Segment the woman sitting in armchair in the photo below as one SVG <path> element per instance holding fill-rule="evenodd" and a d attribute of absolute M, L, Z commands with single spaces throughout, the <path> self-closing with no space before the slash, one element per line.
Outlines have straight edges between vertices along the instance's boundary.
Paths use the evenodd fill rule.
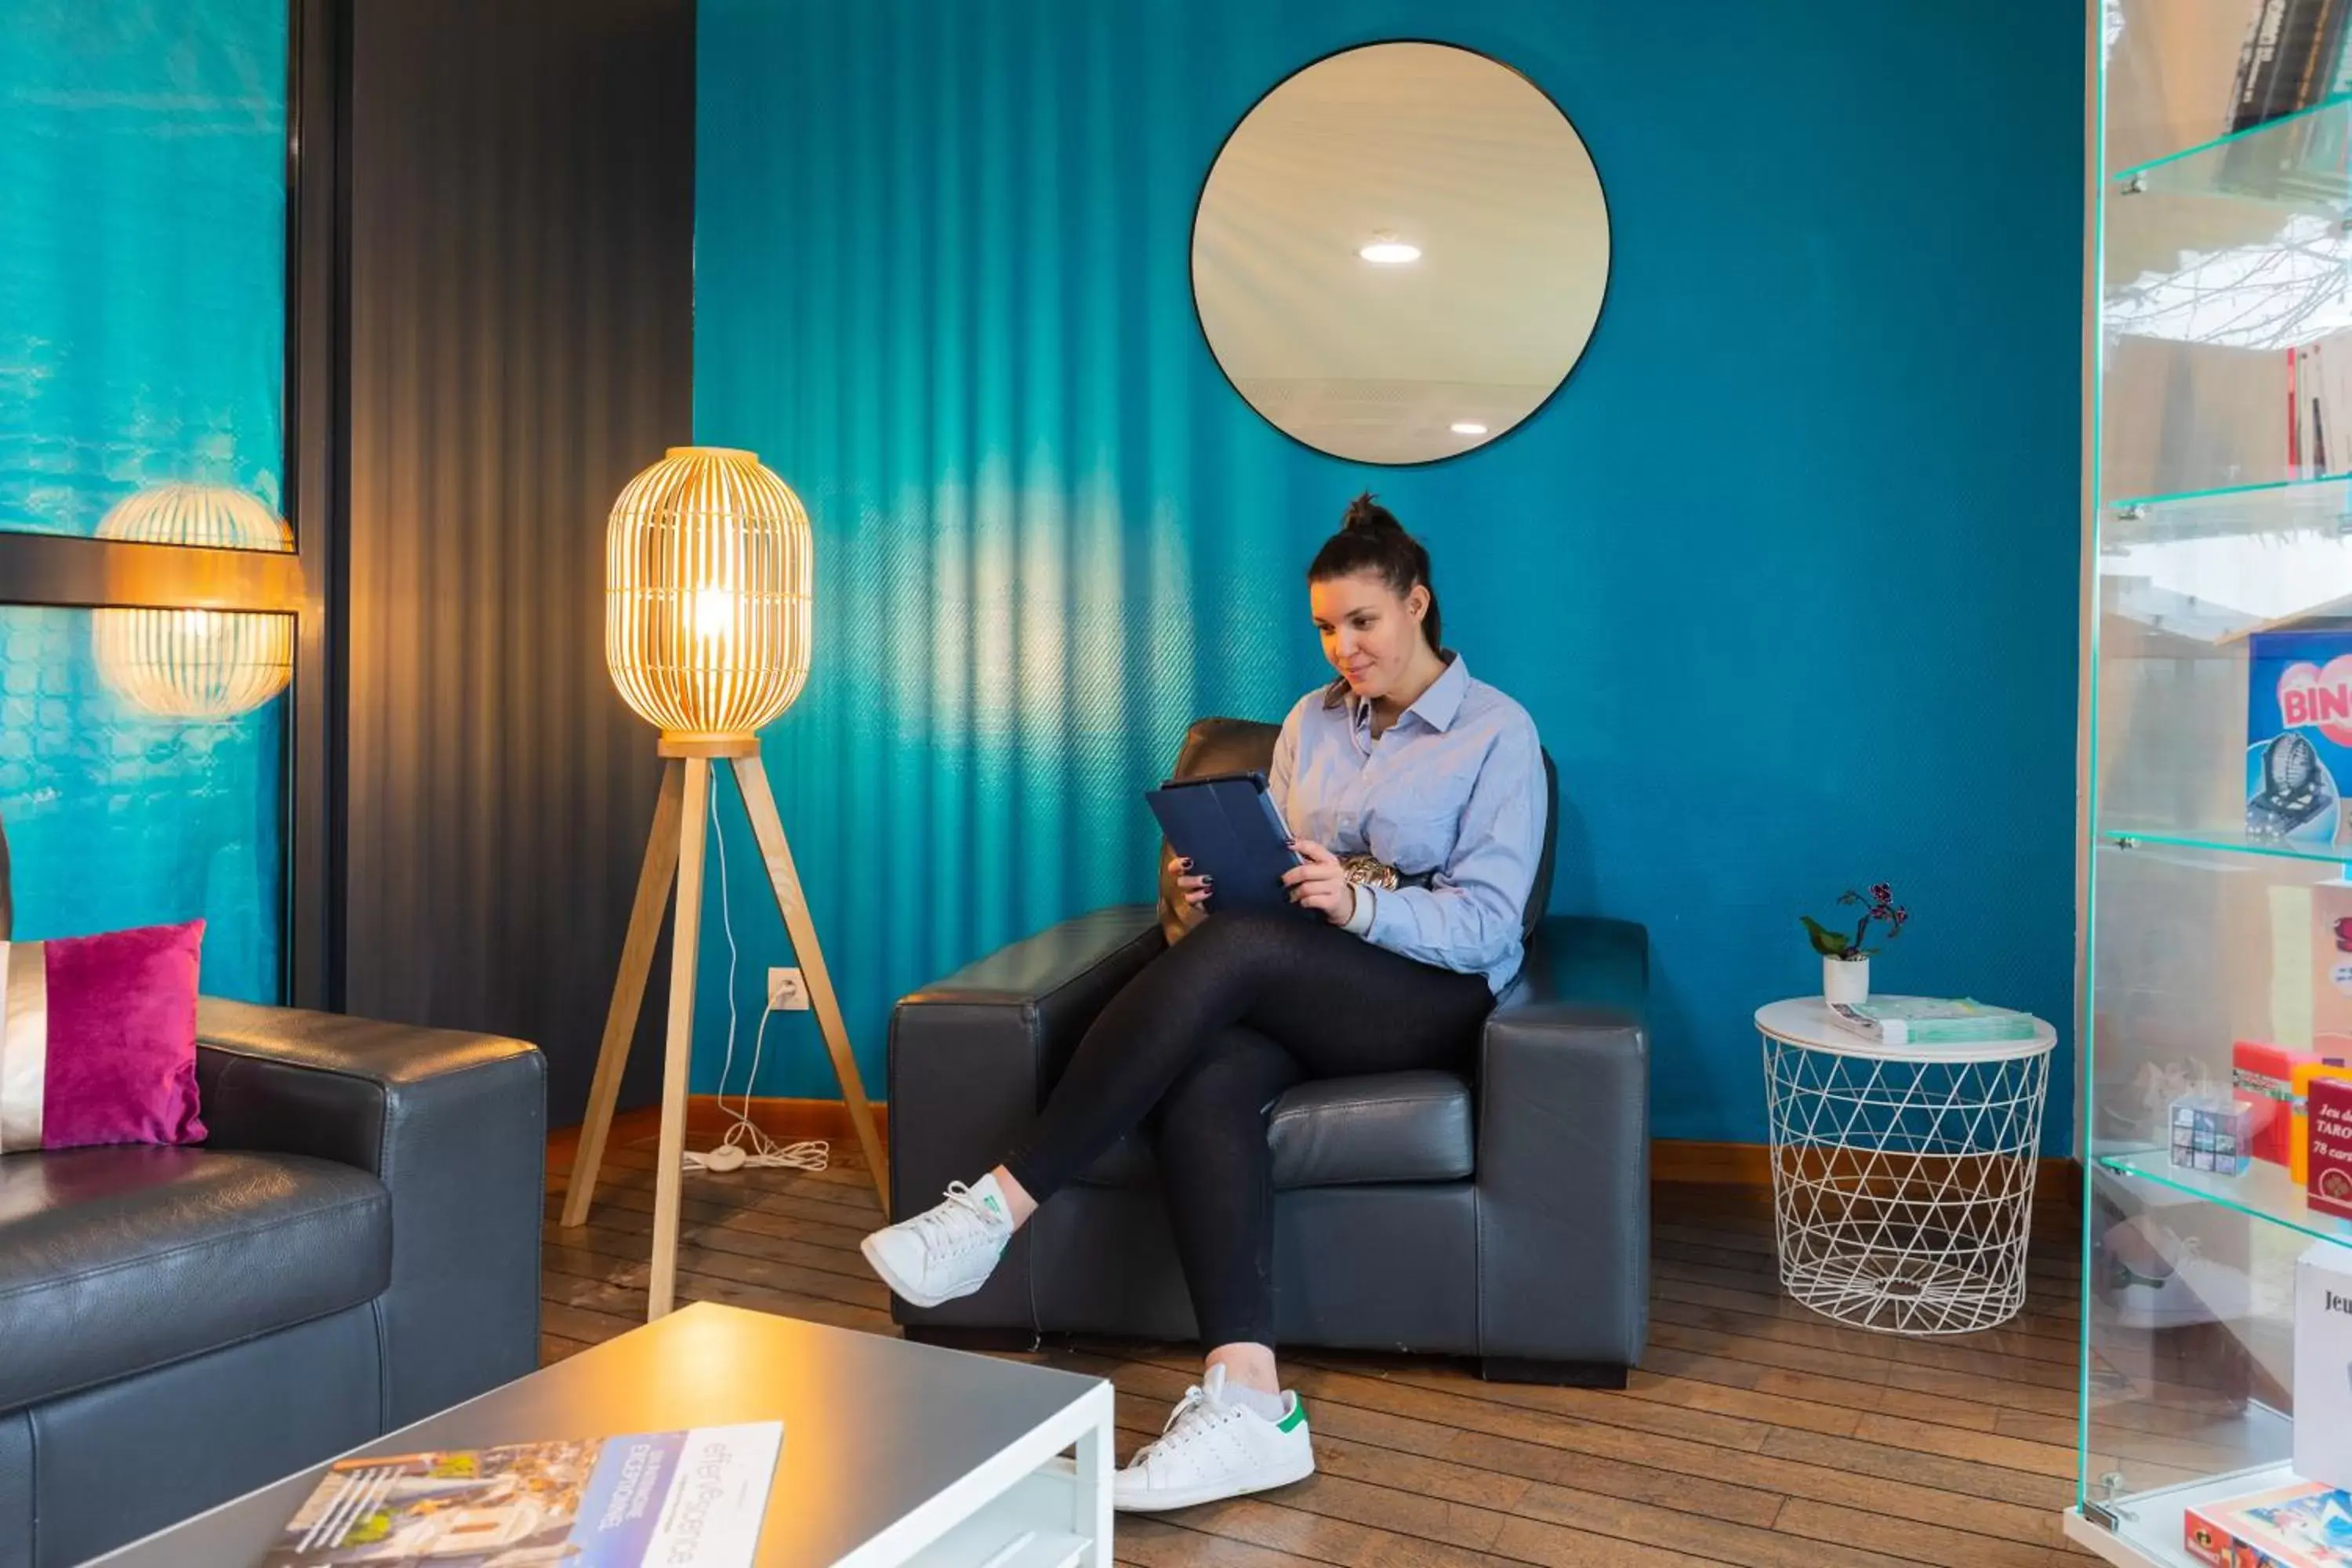
<path fill-rule="evenodd" d="M 1338 679 L 1294 705 L 1276 742 L 1268 784 L 1303 862 L 1286 875 L 1292 901 L 1324 917 L 1319 922 L 1250 914 L 1204 915 L 1210 884 L 1179 862 L 1188 932 L 1126 984 L 1087 1033 L 1024 1144 L 969 1187 L 956 1183 L 937 1207 L 867 1237 L 862 1251 L 886 1283 L 907 1301 L 927 1308 L 978 1290 L 1034 1210 L 1156 1110 L 1160 1168 L 1171 1225 L 1208 1352 L 1205 1377 L 1116 1479 L 1116 1506 L 1143 1512 L 1186 1507 L 1296 1482 L 1315 1470 L 1309 1432 L 1297 1394 L 1281 1391 L 1273 1346 L 1272 1193 L 1265 1118 L 1275 1100 L 1301 1079 L 1467 1066 L 1486 1015 L 1521 965 L 1523 916 L 1541 851 L 1547 805 L 1539 740 L 1528 714 L 1444 648 L 1427 551 L 1367 494 L 1355 501 L 1307 570 L 1309 610 Z"/>

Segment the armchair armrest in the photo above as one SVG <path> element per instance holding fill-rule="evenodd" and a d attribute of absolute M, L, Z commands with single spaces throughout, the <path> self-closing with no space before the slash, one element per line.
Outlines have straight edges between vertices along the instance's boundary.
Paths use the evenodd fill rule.
<path fill-rule="evenodd" d="M 534 1047 L 512 1039 L 205 998 L 198 1006 L 198 1087 L 212 1146 L 303 1155 L 350 1164 L 375 1174 L 391 1195 L 394 1239 L 393 1280 L 378 1305 L 387 1426 L 403 1425 L 530 1372 L 537 1365 L 540 1250 L 545 1142 L 544 1062 Z"/>
<path fill-rule="evenodd" d="M 1083 1034 L 1110 998 L 1166 945 L 1150 904 L 1112 907 L 1074 918 L 997 951 L 899 1001 L 892 1015 L 888 1051 L 892 1214 L 904 1215 L 926 1208 L 950 1182 L 973 1179 L 1003 1159 L 1027 1126 Z M 1026 1232 L 982 1292 L 934 1311 L 918 1312 L 894 1301 L 900 1321 L 996 1322 L 1026 1320 Z"/>
<path fill-rule="evenodd" d="M 1631 1366 L 1645 1342 L 1650 1232 L 1645 930 L 1631 922 L 1579 917 L 1547 917 L 1533 934 L 1521 976 L 1488 1016 L 1481 1049 L 1476 1178 L 1479 1190 L 1481 1352 L 1490 1359 Z"/>

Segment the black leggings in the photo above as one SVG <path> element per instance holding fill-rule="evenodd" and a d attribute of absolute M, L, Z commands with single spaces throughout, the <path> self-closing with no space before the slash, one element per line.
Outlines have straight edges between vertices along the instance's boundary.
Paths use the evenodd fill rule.
<path fill-rule="evenodd" d="M 1303 1079 L 1465 1066 L 1492 997 L 1483 976 L 1444 970 L 1404 958 L 1326 923 L 1265 916 L 1214 915 L 1146 966 L 1113 998 L 1084 1037 L 1025 1142 L 1004 1163 L 1040 1205 L 1089 1166 L 1126 1132 L 1155 1117 L 1163 1191 L 1204 1343 L 1273 1342 L 1271 1178 L 1265 1121 L 1274 1100 Z"/>

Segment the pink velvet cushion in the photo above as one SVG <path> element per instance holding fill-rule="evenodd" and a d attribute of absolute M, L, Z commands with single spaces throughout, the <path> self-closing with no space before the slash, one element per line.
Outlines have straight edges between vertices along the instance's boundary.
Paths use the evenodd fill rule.
<path fill-rule="evenodd" d="M 181 1144 L 203 1141 L 195 1073 L 195 1009 L 204 922 L 200 921 L 32 943 L 0 943 L 0 1153 L 112 1143 Z"/>

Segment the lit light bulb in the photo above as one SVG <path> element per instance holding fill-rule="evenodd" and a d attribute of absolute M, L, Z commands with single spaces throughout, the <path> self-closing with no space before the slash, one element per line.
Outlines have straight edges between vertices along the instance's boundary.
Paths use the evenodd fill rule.
<path fill-rule="evenodd" d="M 697 635 L 708 638 L 722 638 L 730 636 L 736 621 L 737 595 L 724 587 L 706 586 L 696 591 L 693 602 L 693 624 Z"/>
<path fill-rule="evenodd" d="M 1449 427 L 1454 434 L 1468 437 L 1483 436 L 1488 433 L 1488 426 L 1482 423 L 1465 420 L 1453 423 Z"/>
<path fill-rule="evenodd" d="M 208 640 L 216 637 L 220 629 L 218 620 L 212 613 L 203 609 L 191 609 L 181 612 L 181 627 L 192 637 Z"/>
<path fill-rule="evenodd" d="M 1394 266 L 1411 264 L 1420 259 L 1423 253 L 1418 246 L 1402 240 L 1392 233 L 1383 232 L 1374 236 L 1371 241 L 1360 247 L 1358 254 L 1362 259 L 1375 264 Z"/>

